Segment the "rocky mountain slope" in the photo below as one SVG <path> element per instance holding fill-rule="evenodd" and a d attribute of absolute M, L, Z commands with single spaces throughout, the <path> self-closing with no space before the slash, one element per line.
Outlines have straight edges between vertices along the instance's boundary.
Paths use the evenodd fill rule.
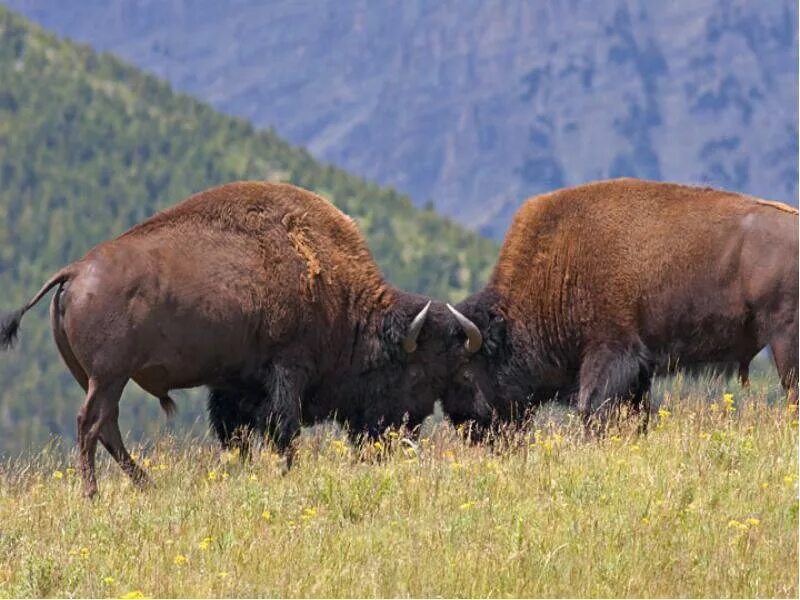
<path fill-rule="evenodd" d="M 306 146 L 313 154 L 380 183 L 396 186 L 420 203 L 432 200 L 440 210 L 493 236 L 501 235 L 514 209 L 528 194 L 602 177 L 629 175 L 687 182 L 704 182 L 773 199 L 797 203 L 797 4 L 789 0 L 696 0 L 676 2 L 553 0 L 549 2 L 444 0 L 352 0 L 215 2 L 211 0 L 82 0 L 79 4 L 57 0 L 3 0 L 46 27 L 121 55 L 224 111 L 273 128 L 292 141 Z"/>

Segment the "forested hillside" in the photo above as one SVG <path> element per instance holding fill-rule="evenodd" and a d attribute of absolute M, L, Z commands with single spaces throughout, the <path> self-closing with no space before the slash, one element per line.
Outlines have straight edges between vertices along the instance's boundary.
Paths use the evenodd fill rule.
<path fill-rule="evenodd" d="M 712 185 L 797 204 L 798 13 L 796 0 L 685 0 L 677 3 L 646 0 L 436 0 L 314 0 L 237 0 L 234 4 L 208 0 L 2 0 L 46 27 L 118 54 L 223 110 L 263 126 L 274 126 L 281 135 L 345 169 L 409 193 L 419 203 L 432 200 L 440 211 L 499 239 L 523 198 L 546 190 L 612 176 L 632 176 Z"/>
<path fill-rule="evenodd" d="M 241 178 L 285 180 L 320 192 L 357 220 L 378 263 L 393 284 L 444 299 L 455 299 L 482 285 L 493 262 L 497 247 L 427 210 L 416 210 L 406 197 L 315 161 L 307 152 L 289 145 L 272 132 L 258 132 L 245 121 L 223 116 L 207 105 L 171 91 L 170 86 L 108 55 L 61 41 L 0 6 L 0 310 L 15 308 L 32 295 L 55 269 L 83 255 L 94 244 L 114 236 L 156 211 L 209 186 Z M 52 432 L 71 437 L 82 393 L 59 360 L 49 330 L 46 301 L 25 319 L 17 349 L 0 356 L 0 451 L 15 451 L 26 445 L 39 445 Z M 123 427 L 139 432 L 162 421 L 155 401 L 130 393 L 123 403 Z M 181 402 L 184 423 L 198 414 Z"/>

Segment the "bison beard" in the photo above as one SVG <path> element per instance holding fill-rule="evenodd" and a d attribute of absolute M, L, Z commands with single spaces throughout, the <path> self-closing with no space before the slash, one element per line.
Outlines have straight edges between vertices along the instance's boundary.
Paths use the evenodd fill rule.
<path fill-rule="evenodd" d="M 693 369 L 712 363 L 737 372 L 746 384 L 750 359 L 768 345 L 790 402 L 796 402 L 798 381 L 798 213 L 786 205 L 710 189 L 622 178 L 565 189 L 528 200 L 515 215 L 490 282 L 484 290 L 466 299 L 457 307 L 478 326 L 484 339 L 481 349 L 456 371 L 443 406 L 456 422 L 472 419 L 484 424 L 493 416 L 503 421 L 516 420 L 529 408 L 554 397 L 575 402 L 587 425 L 603 425 L 613 402 L 626 399 L 636 411 L 645 409 L 642 427 L 647 428 L 647 395 L 653 374 L 685 367 Z"/>
<path fill-rule="evenodd" d="M 121 392 L 130 379 L 159 399 L 166 412 L 175 408 L 169 390 L 207 385 L 212 389 L 211 421 L 221 438 L 230 445 L 242 423 L 268 434 L 291 463 L 291 442 L 301 426 L 332 416 L 372 432 L 381 423 L 423 419 L 446 384 L 445 368 L 439 358 L 449 353 L 446 331 L 451 318 L 443 305 L 431 305 L 427 298 L 397 290 L 385 283 L 354 222 L 321 197 L 294 186 L 256 182 L 227 184 L 195 195 L 90 251 L 84 258 L 63 268 L 21 309 L 0 321 L 0 348 L 10 347 L 24 313 L 57 285 L 51 305 L 51 324 L 58 351 L 87 396 L 77 418 L 79 455 L 85 494 L 96 493 L 95 456 L 100 441 L 136 484 L 145 485 L 149 478 L 126 451 L 117 422 Z"/>

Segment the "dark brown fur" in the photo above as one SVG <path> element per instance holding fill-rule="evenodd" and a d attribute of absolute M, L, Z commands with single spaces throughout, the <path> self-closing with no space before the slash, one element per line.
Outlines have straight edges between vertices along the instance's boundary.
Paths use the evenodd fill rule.
<path fill-rule="evenodd" d="M 654 371 L 665 371 L 672 365 L 695 366 L 711 362 L 737 365 L 744 380 L 749 362 L 765 346 L 769 344 L 784 387 L 796 396 L 798 356 L 798 218 L 796 209 L 780 204 L 713 189 L 619 178 L 566 189 L 529 199 L 516 214 L 488 287 L 457 306 L 482 329 L 484 346 L 457 375 L 449 400 L 463 408 L 466 396 L 473 395 L 473 413 L 485 416 L 489 409 L 508 419 L 533 403 L 557 394 L 563 398 L 576 397 L 579 410 L 586 419 L 610 398 L 627 398 L 640 408 Z"/>
<path fill-rule="evenodd" d="M 406 413 L 418 421 L 430 412 L 443 378 L 434 357 L 443 353 L 444 330 L 436 331 L 436 323 L 447 318 L 442 306 L 432 307 L 415 353 L 407 354 L 400 345 L 410 323 L 427 299 L 398 291 L 385 283 L 353 221 L 319 196 L 289 185 L 240 181 L 194 195 L 182 203 L 151 218 L 116 239 L 98 245 L 82 259 L 60 270 L 33 300 L 3 323 L 0 341 L 9 346 L 23 313 L 55 285 L 60 285 L 51 305 L 52 327 L 58 349 L 87 396 L 78 416 L 79 447 L 86 494 L 95 493 L 94 455 L 98 439 L 137 483 L 147 478 L 125 450 L 117 423 L 118 401 L 125 384 L 131 379 L 159 399 L 168 413 L 175 407 L 168 394 L 172 389 L 239 381 L 258 382 L 269 394 L 268 410 L 274 423 L 273 438 L 281 449 L 286 449 L 302 424 L 334 415 L 358 427 L 369 428 L 381 421 L 396 422 Z"/>

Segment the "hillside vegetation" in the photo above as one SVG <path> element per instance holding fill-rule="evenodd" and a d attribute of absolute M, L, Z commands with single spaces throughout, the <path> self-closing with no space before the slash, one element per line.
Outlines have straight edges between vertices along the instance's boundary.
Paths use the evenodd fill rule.
<path fill-rule="evenodd" d="M 261 125 L 274 125 L 280 134 L 347 170 L 408 192 L 418 203 L 432 198 L 438 210 L 500 239 L 521 200 L 536 193 L 607 177 L 632 176 L 711 185 L 797 205 L 798 177 L 798 3 L 793 0 L 699 0 L 668 2 L 622 0 L 465 2 L 461 0 L 405 0 L 401 2 L 238 0 L 234 5 L 213 0 L 82 0 L 4 0 L 45 27 L 119 55 L 221 109 Z"/>
<path fill-rule="evenodd" d="M 304 437 L 295 467 L 284 477 L 275 455 L 265 451 L 246 464 L 208 444 L 163 438 L 158 444 L 136 451 L 155 479 L 155 489 L 135 491 L 116 465 L 102 464 L 99 495 L 91 502 L 82 499 L 74 455 L 46 454 L 0 465 L 0 596 L 159 597 L 343 597 L 798 597 L 797 408 L 765 399 L 782 395 L 770 378 L 743 392 L 730 382 L 721 388 L 703 380 L 691 390 L 677 380 L 667 390 L 652 432 L 639 438 L 625 428 L 598 441 L 584 441 L 570 418 L 538 421 L 493 449 L 466 445 L 445 427 L 424 434 L 417 449 L 392 431 L 374 446 L 354 448 L 325 430 Z"/>
<path fill-rule="evenodd" d="M 94 244 L 117 235 L 162 208 L 176 203 L 193 192 L 236 179 L 285 180 L 322 193 L 358 222 L 378 263 L 390 281 L 403 289 L 422 292 L 440 299 L 457 299 L 482 285 L 497 253 L 495 245 L 450 223 L 430 210 L 416 210 L 406 197 L 315 161 L 307 152 L 288 145 L 272 132 L 257 132 L 247 122 L 221 115 L 207 105 L 171 91 L 170 86 L 107 55 L 57 39 L 0 6 L 0 310 L 15 308 L 32 295 L 55 269 L 83 255 Z M 18 349 L 0 356 L 0 452 L 41 445 L 50 433 L 73 436 L 75 414 L 83 395 L 58 358 L 49 330 L 45 301 L 24 322 Z M 139 396 L 123 402 L 123 427 L 138 432 L 162 421 L 153 401 L 143 404 Z M 191 422 L 199 411 L 184 409 L 181 423 Z"/>

